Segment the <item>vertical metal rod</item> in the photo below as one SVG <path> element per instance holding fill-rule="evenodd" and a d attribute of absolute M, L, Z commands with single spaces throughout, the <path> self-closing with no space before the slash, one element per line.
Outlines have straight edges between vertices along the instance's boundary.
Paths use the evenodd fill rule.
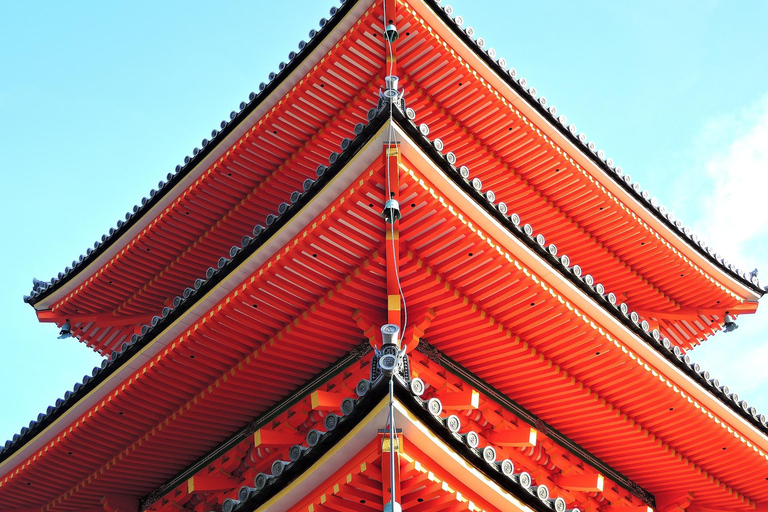
<path fill-rule="evenodd" d="M 394 404 L 394 375 L 390 376 L 389 387 L 389 401 L 390 429 L 390 483 L 391 489 L 390 493 L 391 499 L 391 512 L 395 512 L 395 505 L 396 499 L 395 492 L 395 427 Z"/>
<path fill-rule="evenodd" d="M 398 269 L 399 261 L 399 223 L 395 218 L 388 230 L 387 236 L 391 242 L 391 250 L 387 246 L 387 282 L 388 304 L 388 322 L 401 326 L 401 336 L 395 347 L 400 348 L 407 322 L 407 316 L 401 320 L 400 309 L 402 299 L 403 313 L 407 315 L 405 308 L 405 299 L 400 282 Z M 393 113 L 393 99 L 389 100 L 389 134 L 385 153 L 387 182 L 385 202 L 391 199 L 399 200 L 399 147 L 396 142 L 394 155 L 392 150 L 394 136 Z M 389 433 L 390 449 L 390 512 L 395 512 L 396 494 L 396 473 L 395 440 L 394 381 L 394 374 L 389 378 L 389 405 L 390 429 Z M 393 25 L 396 21 L 396 14 L 397 4 L 396 0 L 383 0 L 383 23 L 386 53 L 385 60 L 388 75 L 396 75 L 396 55 L 394 41 L 386 40 L 386 28 L 391 17 Z M 392 174 L 394 166 L 394 177 Z"/>

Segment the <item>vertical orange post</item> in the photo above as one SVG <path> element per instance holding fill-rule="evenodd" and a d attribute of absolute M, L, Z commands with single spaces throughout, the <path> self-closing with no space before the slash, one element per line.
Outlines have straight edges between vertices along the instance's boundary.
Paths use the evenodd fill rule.
<path fill-rule="evenodd" d="M 398 283 L 399 245 L 399 220 L 395 220 L 392 224 L 385 223 L 386 235 L 387 288 L 388 308 L 387 322 L 405 328 L 401 323 L 401 305 L 400 288 Z M 385 201 L 393 199 L 399 202 L 399 165 L 400 150 L 399 143 L 393 141 L 384 143 L 384 164 L 388 189 Z"/>

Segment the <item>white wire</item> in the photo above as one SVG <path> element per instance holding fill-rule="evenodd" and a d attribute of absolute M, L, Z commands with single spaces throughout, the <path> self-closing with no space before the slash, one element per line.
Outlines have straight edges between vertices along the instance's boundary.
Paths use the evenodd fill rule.
<path fill-rule="evenodd" d="M 386 189 L 387 200 L 391 199 L 392 194 L 390 176 L 390 163 L 389 156 L 395 134 L 393 124 L 393 99 L 390 97 L 389 106 L 389 116 L 388 139 L 386 166 L 387 190 Z M 401 282 L 399 275 L 398 262 L 395 261 L 394 270 L 399 292 L 403 307 L 403 319 L 402 328 L 400 334 L 400 345 L 402 345 L 407 324 L 407 305 Z M 383 12 L 384 16 L 383 20 L 384 36 L 386 46 L 389 53 L 390 60 L 388 72 L 388 76 L 392 76 L 395 58 L 391 43 L 386 36 L 386 31 L 388 23 L 388 19 L 386 9 L 386 0 L 383 0 Z M 390 227 L 391 235 L 392 252 L 395 256 L 394 220 Z"/>
<path fill-rule="evenodd" d="M 395 458 L 394 454 L 395 446 L 394 390 L 394 374 L 390 376 L 389 391 L 389 419 L 388 417 L 390 444 L 390 496 L 391 512 L 395 512 L 396 495 L 395 484 Z M 387 181 L 386 200 L 390 200 L 392 196 L 390 173 L 390 153 L 395 134 L 393 124 L 393 98 L 389 98 L 389 120 L 386 165 L 386 177 Z M 399 261 L 394 261 L 394 269 L 399 292 L 403 307 L 403 321 L 400 338 L 400 346 L 403 340 L 407 323 L 407 306 L 398 271 Z M 391 43 L 386 36 L 387 21 L 386 0 L 382 0 L 384 17 L 383 22 L 385 44 L 389 52 L 390 62 L 388 76 L 392 76 L 395 57 Z M 394 218 L 390 228 L 393 257 L 396 249 L 394 235 Z"/>

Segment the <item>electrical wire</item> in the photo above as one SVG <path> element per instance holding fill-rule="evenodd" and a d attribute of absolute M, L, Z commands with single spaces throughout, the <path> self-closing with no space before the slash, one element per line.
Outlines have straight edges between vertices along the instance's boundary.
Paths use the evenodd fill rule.
<path fill-rule="evenodd" d="M 387 150 L 386 167 L 386 177 L 387 181 L 386 198 L 388 200 L 392 198 L 391 182 L 390 175 L 390 163 L 389 156 L 395 134 L 393 120 L 393 98 L 389 98 L 389 118 Z M 394 267 L 396 280 L 403 308 L 403 321 L 399 339 L 401 347 L 404 337 L 407 324 L 407 305 L 399 274 L 399 262 L 396 261 Z M 388 76 L 392 76 L 395 59 L 392 43 L 386 35 L 388 20 L 386 8 L 386 0 L 383 0 L 383 24 L 385 44 L 389 54 L 389 63 Z M 394 220 L 390 226 L 392 250 L 393 256 L 395 253 Z M 397 140 L 394 144 L 397 145 Z"/>
<path fill-rule="evenodd" d="M 394 373 L 390 376 L 389 389 L 389 412 L 388 416 L 390 449 L 390 512 L 395 512 L 396 495 L 395 478 L 396 474 L 395 461 L 395 428 L 394 405 Z M 390 170 L 390 153 L 395 135 L 393 119 L 394 98 L 389 98 L 389 119 L 386 164 L 386 178 L 387 182 L 386 195 L 386 200 L 390 200 L 392 196 Z M 399 261 L 394 261 L 395 275 L 403 308 L 403 322 L 399 342 L 401 347 L 407 323 L 407 306 L 398 271 Z M 394 53 L 391 42 L 386 35 L 388 20 L 386 8 L 387 0 L 383 0 L 383 23 L 385 44 L 389 53 L 389 65 L 388 76 L 392 76 L 394 65 Z M 394 220 L 390 226 L 392 249 L 392 254 L 395 255 Z"/>

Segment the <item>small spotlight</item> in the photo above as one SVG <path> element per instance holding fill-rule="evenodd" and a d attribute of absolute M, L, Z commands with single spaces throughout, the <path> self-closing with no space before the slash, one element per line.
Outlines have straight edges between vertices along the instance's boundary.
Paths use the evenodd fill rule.
<path fill-rule="evenodd" d="M 380 351 L 377 347 L 374 347 L 375 354 L 374 357 L 378 362 L 378 368 L 385 377 L 389 378 L 393 376 L 399 369 L 407 351 L 407 347 L 403 347 L 403 349 L 398 350 L 397 346 L 392 344 L 385 344 Z M 383 327 L 397 327 L 392 324 L 388 324 Z"/>
<path fill-rule="evenodd" d="M 726 311 L 724 319 L 724 332 L 732 332 L 736 330 L 739 326 L 735 323 L 735 319 L 730 315 L 728 311 Z"/>
<path fill-rule="evenodd" d="M 398 200 L 390 199 L 386 201 L 382 215 L 386 223 L 392 224 L 395 220 L 399 220 L 401 216 Z"/>
<path fill-rule="evenodd" d="M 398 344 L 398 339 L 399 327 L 394 324 L 386 324 L 381 327 L 382 341 L 383 345 L 392 344 Z"/>
<path fill-rule="evenodd" d="M 398 39 L 399 35 L 396 26 L 393 24 L 388 24 L 385 29 L 385 37 L 389 43 L 394 43 Z"/>
<path fill-rule="evenodd" d="M 386 90 L 393 90 L 397 92 L 399 81 L 399 76 L 389 75 L 385 77 Z"/>
<path fill-rule="evenodd" d="M 59 334 L 58 339 L 64 339 L 68 338 L 72 336 L 71 331 L 72 331 L 71 324 L 69 319 L 66 319 L 64 324 L 62 326 Z"/>

